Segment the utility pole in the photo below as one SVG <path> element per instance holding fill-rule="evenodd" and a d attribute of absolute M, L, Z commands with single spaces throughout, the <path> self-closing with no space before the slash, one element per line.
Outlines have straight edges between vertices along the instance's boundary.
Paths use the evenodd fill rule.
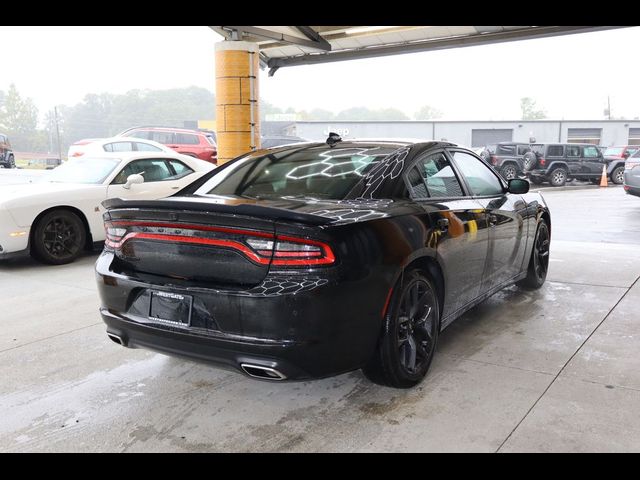
<path fill-rule="evenodd" d="M 608 102 L 608 106 L 607 110 L 608 114 L 608 119 L 611 120 L 611 112 L 610 101 L 610 97 L 608 96 L 607 98 Z"/>
<path fill-rule="evenodd" d="M 61 163 L 62 161 L 62 153 L 60 139 L 58 116 L 57 107 L 54 107 L 54 117 L 56 126 L 56 130 L 58 147 L 59 159 Z"/>

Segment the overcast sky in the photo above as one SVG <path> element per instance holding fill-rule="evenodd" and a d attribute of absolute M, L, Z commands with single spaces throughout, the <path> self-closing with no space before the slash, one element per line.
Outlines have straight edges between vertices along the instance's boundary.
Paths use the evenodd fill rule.
<path fill-rule="evenodd" d="M 260 89 L 262 98 L 278 106 L 309 110 L 318 107 L 337 112 L 355 106 L 374 108 L 396 107 L 411 117 L 423 105 L 427 104 L 442 110 L 447 120 L 519 119 L 519 99 L 525 96 L 533 97 L 552 119 L 602 119 L 609 94 L 613 116 L 640 117 L 640 65 L 634 54 L 640 44 L 640 27 L 501 44 L 281 69 L 271 79 L 262 71 Z M 86 94 L 103 92 L 122 93 L 132 89 L 162 89 L 195 85 L 215 90 L 214 44 L 222 38 L 207 27 L 0 27 L 3 58 L 0 74 L 0 90 L 6 90 L 14 82 L 21 94 L 32 97 L 42 112 L 57 104 L 75 104 Z"/>

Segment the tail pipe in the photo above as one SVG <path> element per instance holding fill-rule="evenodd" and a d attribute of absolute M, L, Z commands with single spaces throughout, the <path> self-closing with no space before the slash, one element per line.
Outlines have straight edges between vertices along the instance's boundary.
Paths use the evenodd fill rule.
<path fill-rule="evenodd" d="M 277 370 L 275 369 L 253 364 L 243 363 L 239 365 L 243 371 L 248 375 L 254 378 L 265 379 L 263 380 L 281 381 L 286 379 L 286 376 Z"/>
<path fill-rule="evenodd" d="M 111 332 L 107 332 L 107 335 L 113 342 L 125 347 L 127 346 L 125 340 L 120 336 Z"/>

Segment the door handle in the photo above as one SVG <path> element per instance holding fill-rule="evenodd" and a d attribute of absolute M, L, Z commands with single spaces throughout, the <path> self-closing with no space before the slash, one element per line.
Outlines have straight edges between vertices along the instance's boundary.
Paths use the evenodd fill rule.
<path fill-rule="evenodd" d="M 445 218 L 442 218 L 437 220 L 436 224 L 439 230 L 443 231 L 441 232 L 445 232 L 448 230 L 449 224 L 449 220 Z"/>
<path fill-rule="evenodd" d="M 490 214 L 488 217 L 488 222 L 490 226 L 494 226 L 498 223 L 498 219 L 496 215 Z"/>

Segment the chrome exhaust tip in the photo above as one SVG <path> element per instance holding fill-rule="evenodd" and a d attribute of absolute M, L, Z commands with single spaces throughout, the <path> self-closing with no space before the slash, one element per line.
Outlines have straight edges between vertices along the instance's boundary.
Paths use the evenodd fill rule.
<path fill-rule="evenodd" d="M 108 332 L 107 333 L 108 337 L 115 343 L 116 343 L 122 346 L 126 346 L 125 343 L 121 337 L 115 334 Z"/>
<path fill-rule="evenodd" d="M 251 364 L 243 363 L 239 365 L 245 373 L 251 377 L 256 378 L 267 380 L 278 381 L 286 380 L 286 376 L 280 372 L 272 368 Z"/>

